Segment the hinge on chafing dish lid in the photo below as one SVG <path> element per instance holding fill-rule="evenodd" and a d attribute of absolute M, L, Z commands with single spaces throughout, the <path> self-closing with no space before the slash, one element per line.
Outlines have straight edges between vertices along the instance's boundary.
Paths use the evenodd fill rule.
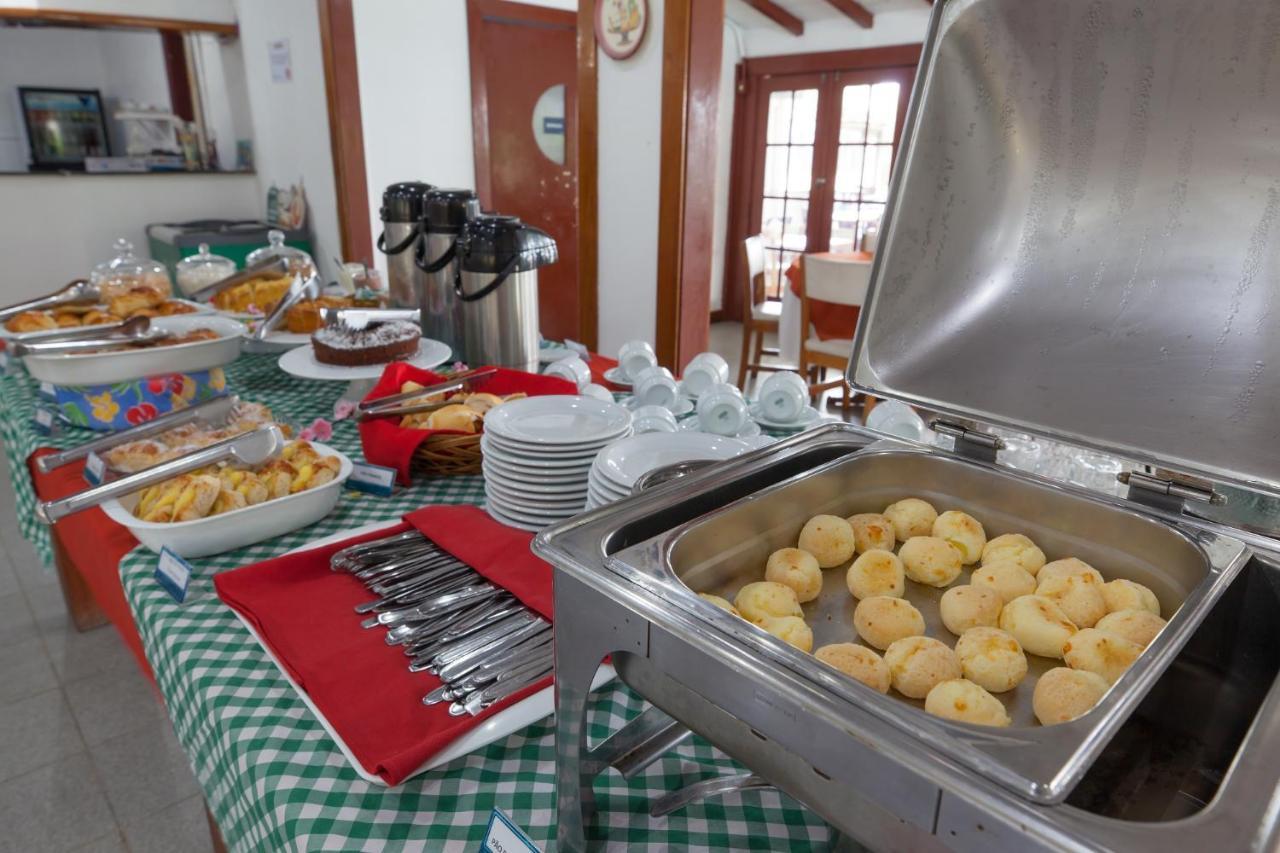
<path fill-rule="evenodd" d="M 1210 482 L 1163 469 L 1157 469 L 1152 473 L 1133 471 L 1122 472 L 1117 475 L 1118 481 L 1128 486 L 1127 499 L 1145 505 L 1181 513 L 1187 501 L 1219 505 L 1227 503 L 1225 497 L 1214 490 Z"/>
<path fill-rule="evenodd" d="M 1005 448 L 1005 442 L 997 436 L 970 428 L 958 423 L 935 418 L 929 425 L 936 432 L 953 437 L 955 441 L 954 451 L 961 455 L 989 463 L 996 462 L 998 451 Z"/>

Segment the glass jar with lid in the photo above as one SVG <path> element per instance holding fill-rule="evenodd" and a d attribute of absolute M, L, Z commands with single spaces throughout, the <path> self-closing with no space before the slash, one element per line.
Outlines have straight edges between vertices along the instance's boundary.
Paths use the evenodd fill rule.
<path fill-rule="evenodd" d="M 285 235 L 283 231 L 273 229 L 268 232 L 268 245 L 257 249 L 250 253 L 246 260 L 246 266 L 251 267 L 258 263 L 277 257 L 282 257 L 288 259 L 290 266 L 290 272 L 300 274 L 306 277 L 314 274 L 316 269 L 312 257 L 304 251 L 285 244 Z"/>
<path fill-rule="evenodd" d="M 101 299 L 105 302 L 138 287 L 154 290 L 167 300 L 172 294 L 172 286 L 167 269 L 163 264 L 148 258 L 141 258 L 134 253 L 133 244 L 121 237 L 114 242 L 116 254 L 111 260 L 96 265 L 90 273 L 90 282 L 99 288 Z"/>
<path fill-rule="evenodd" d="M 189 296 L 203 288 L 227 278 L 236 272 L 236 263 L 227 257 L 211 253 L 208 243 L 200 243 L 196 254 L 181 259 L 176 265 L 176 283 L 182 295 Z"/>

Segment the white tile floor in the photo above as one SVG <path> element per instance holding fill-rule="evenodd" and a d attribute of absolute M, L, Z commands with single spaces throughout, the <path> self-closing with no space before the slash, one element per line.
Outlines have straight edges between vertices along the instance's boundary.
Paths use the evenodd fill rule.
<path fill-rule="evenodd" d="M 43 568 L 18 530 L 12 491 L 0 490 L 0 851 L 153 851 L 171 853 L 212 850 L 201 793 L 157 694 L 111 625 L 79 634 L 67 618 L 55 574 Z M 7 482 L 9 471 L 0 454 L 0 474 Z"/>

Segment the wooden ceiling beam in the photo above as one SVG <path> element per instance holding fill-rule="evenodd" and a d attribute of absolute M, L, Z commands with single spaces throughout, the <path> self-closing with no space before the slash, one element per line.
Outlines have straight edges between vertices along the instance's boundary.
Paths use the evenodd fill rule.
<path fill-rule="evenodd" d="M 861 27 L 871 29 L 874 23 L 874 17 L 870 10 L 855 0 L 826 0 L 827 3 L 848 17 Z"/>
<path fill-rule="evenodd" d="M 772 0 L 743 0 L 748 5 L 791 33 L 796 36 L 802 36 L 804 32 L 804 21 L 792 14 Z"/>

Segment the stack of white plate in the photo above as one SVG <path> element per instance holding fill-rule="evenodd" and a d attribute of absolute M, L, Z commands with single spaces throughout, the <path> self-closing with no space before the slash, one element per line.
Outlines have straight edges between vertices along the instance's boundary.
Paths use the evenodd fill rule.
<path fill-rule="evenodd" d="M 664 433 L 656 432 L 632 436 L 613 443 L 600 452 L 591 468 L 588 482 L 587 509 L 605 505 L 628 496 L 639 478 L 654 469 L 681 462 L 696 460 L 721 460 L 733 457 L 752 449 L 748 443 L 739 439 L 710 434 L 691 432 Z"/>
<path fill-rule="evenodd" d="M 597 454 L 605 445 L 630 435 L 632 414 L 625 406 L 588 397 L 558 395 L 527 398 L 506 403 L 488 412 L 481 441 L 488 513 L 502 524 L 526 530 L 538 530 L 582 512 L 588 496 L 588 473 Z"/>

